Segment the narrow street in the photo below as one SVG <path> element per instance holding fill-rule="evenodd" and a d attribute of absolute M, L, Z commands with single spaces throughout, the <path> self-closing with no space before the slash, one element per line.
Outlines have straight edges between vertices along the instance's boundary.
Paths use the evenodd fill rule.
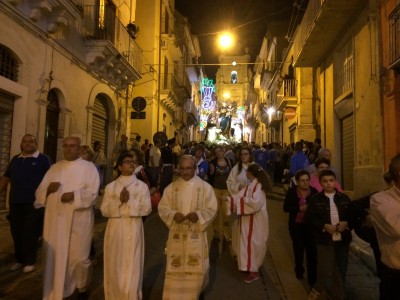
<path fill-rule="evenodd" d="M 209 275 L 209 285 L 203 294 L 203 299 L 217 300 L 222 299 L 269 299 L 276 300 L 281 299 L 298 300 L 307 299 L 308 288 L 306 283 L 298 280 L 294 276 L 291 244 L 287 229 L 286 216 L 282 209 L 282 201 L 279 196 L 269 199 L 268 207 L 270 222 L 270 236 L 268 244 L 268 251 L 261 272 L 262 276 L 258 281 L 248 284 L 243 281 L 244 275 L 237 270 L 237 266 L 230 254 L 229 245 L 225 243 L 222 255 L 218 258 L 218 241 L 214 240 L 211 248 L 210 257 L 211 268 Z M 143 300 L 161 300 L 164 277 L 165 265 L 164 247 L 167 236 L 167 229 L 155 211 L 145 219 L 145 233 L 146 249 L 143 285 Z M 35 271 L 29 274 L 24 274 L 19 271 L 13 272 L 8 271 L 9 265 L 1 265 L 0 272 L 0 281 L 1 299 L 15 300 L 20 299 L 41 299 L 43 281 L 42 280 L 43 265 L 40 263 Z M 378 299 L 378 280 L 360 259 L 351 253 L 350 258 L 347 285 L 349 299 L 370 300 Z M 103 268 L 102 249 L 104 232 L 107 220 L 100 216 L 98 209 L 96 212 L 95 239 L 97 262 L 94 267 L 90 290 L 90 300 L 104 300 L 103 285 Z M 3 228 L 6 223 L 1 223 Z M 73 296 L 68 300 L 74 300 Z"/>

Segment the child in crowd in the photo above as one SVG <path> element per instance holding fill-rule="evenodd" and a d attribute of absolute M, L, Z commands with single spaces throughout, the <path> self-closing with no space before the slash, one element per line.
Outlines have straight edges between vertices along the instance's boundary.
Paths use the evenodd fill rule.
<path fill-rule="evenodd" d="M 336 190 L 336 174 L 331 170 L 322 170 L 319 176 L 320 183 L 322 187 L 322 191 L 310 197 L 306 214 L 306 221 L 312 225 L 317 245 L 318 259 L 317 281 L 309 296 L 309 299 L 318 299 L 322 295 L 331 297 L 331 299 L 345 299 L 345 278 L 347 270 L 349 246 L 352 236 L 351 237 L 350 211 L 349 207 L 351 201 L 348 196 Z"/>
<path fill-rule="evenodd" d="M 269 232 L 268 217 L 266 202 L 266 193 L 271 192 L 271 182 L 268 176 L 262 168 L 256 164 L 250 164 L 247 169 L 247 177 L 251 183 L 239 191 L 239 193 L 227 198 L 227 214 L 235 213 L 239 216 L 238 245 L 238 249 L 234 249 L 237 256 L 239 270 L 247 272 L 244 282 L 249 283 L 259 279 L 259 269 L 263 263 L 267 247 L 267 241 Z"/>

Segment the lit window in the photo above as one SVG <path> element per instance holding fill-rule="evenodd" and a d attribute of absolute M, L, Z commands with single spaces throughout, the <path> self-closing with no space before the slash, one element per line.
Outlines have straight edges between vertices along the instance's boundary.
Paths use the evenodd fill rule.
<path fill-rule="evenodd" d="M 232 71 L 231 74 L 231 83 L 236 84 L 238 79 L 237 78 L 237 71 Z"/>

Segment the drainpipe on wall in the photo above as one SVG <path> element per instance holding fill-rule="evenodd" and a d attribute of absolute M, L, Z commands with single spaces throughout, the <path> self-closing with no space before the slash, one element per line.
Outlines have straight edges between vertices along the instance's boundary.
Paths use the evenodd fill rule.
<path fill-rule="evenodd" d="M 159 40 L 158 59 L 158 66 L 159 64 L 158 71 L 158 92 L 157 115 L 157 123 L 156 132 L 160 131 L 159 130 L 160 109 L 160 105 L 161 97 L 160 93 L 161 85 L 161 66 L 162 68 L 161 61 L 161 57 L 162 37 L 162 6 L 163 0 L 159 0 L 160 2 L 159 11 L 160 9 L 160 14 L 159 23 L 160 21 L 159 28 Z"/>
<path fill-rule="evenodd" d="M 324 62 L 323 67 L 324 71 L 323 84 L 323 90 L 323 108 L 324 132 L 324 144 L 326 148 L 326 67 Z"/>

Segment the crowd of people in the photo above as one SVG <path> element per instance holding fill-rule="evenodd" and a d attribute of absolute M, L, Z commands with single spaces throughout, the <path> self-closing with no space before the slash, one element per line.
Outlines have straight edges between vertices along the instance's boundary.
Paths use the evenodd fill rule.
<path fill-rule="evenodd" d="M 352 202 L 340 187 L 340 176 L 331 162 L 331 150 L 322 147 L 320 139 L 311 142 L 301 141 L 283 147 L 278 143 L 258 145 L 246 142 L 236 145 L 207 145 L 203 142 L 192 142 L 181 146 L 174 137 L 166 142 L 155 140 L 153 145 L 146 139 L 142 145 L 139 134 L 131 144 L 124 134 L 113 148 L 113 181 L 106 181 L 107 159 L 98 140 L 92 146 L 82 145 L 78 137 L 68 137 L 63 140 L 63 159 L 53 164 L 47 156 L 38 151 L 36 138 L 28 133 L 21 140 L 21 153 L 13 157 L 5 173 L 0 180 L 0 191 L 5 191 L 10 182 L 9 221 L 15 248 L 16 263 L 9 270 L 14 271 L 22 268 L 25 273 L 32 272 L 35 268 L 38 239 L 42 239 L 45 261 L 43 299 L 61 299 L 77 292 L 78 299 L 88 299 L 88 281 L 93 251 L 92 235 L 94 220 L 94 207 L 99 192 L 103 194 L 100 208 L 102 215 L 108 219 L 104 242 L 104 291 L 106 299 L 143 299 L 141 293 L 145 247 L 143 221 L 155 209 L 169 230 L 166 248 L 166 266 L 163 299 L 198 299 L 208 282 L 209 252 L 212 238 L 218 240 L 219 254 L 223 251 L 224 241 L 230 243 L 240 271 L 244 272 L 244 282 L 250 283 L 259 279 L 259 270 L 264 260 L 269 233 L 267 200 L 274 184 L 289 184 L 283 206 L 284 211 L 289 213 L 288 222 L 294 257 L 294 274 L 300 281 L 306 276 L 310 288 L 309 299 L 345 299 L 344 287 L 352 229 L 371 245 L 375 253 L 378 275 L 381 280 L 381 299 L 394 299 L 399 295 L 400 267 L 400 155 L 394 157 L 384 178 L 392 187 L 388 190 Z M 304 269 L 304 255 L 307 263 Z"/>

